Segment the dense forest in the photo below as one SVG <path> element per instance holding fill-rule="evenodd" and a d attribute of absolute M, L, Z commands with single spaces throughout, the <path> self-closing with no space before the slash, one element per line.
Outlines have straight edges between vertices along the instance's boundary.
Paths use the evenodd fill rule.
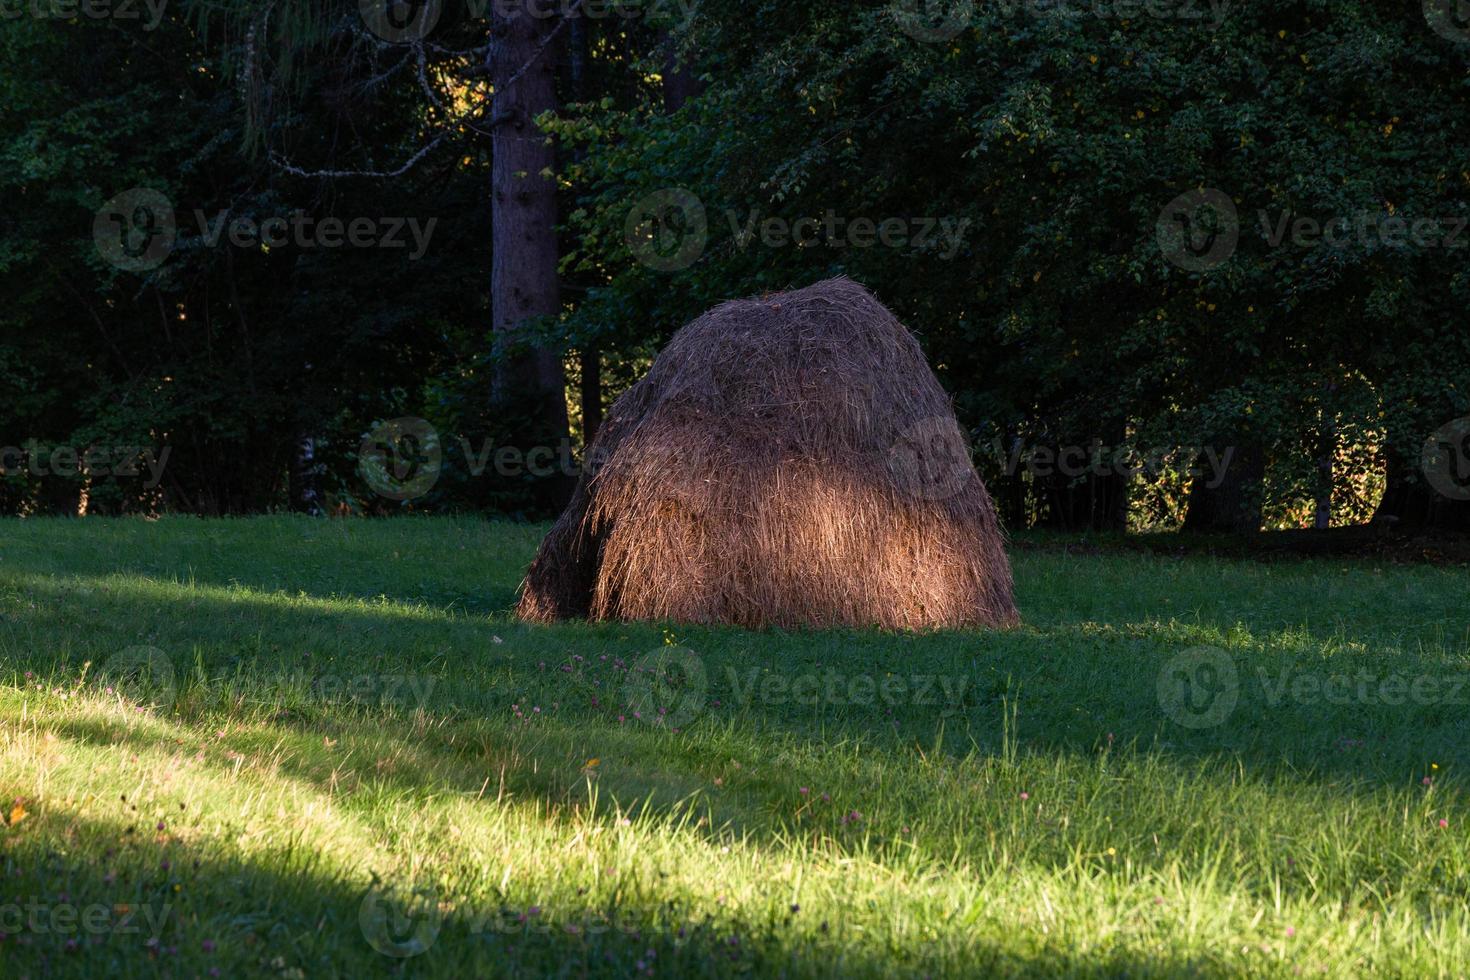
<path fill-rule="evenodd" d="M 867 285 L 916 332 L 970 435 L 977 461 L 1008 527 L 1253 529 L 1395 522 L 1407 527 L 1470 527 L 1470 29 L 1452 0 L 1410 4 L 1328 0 L 1229 5 L 1190 0 L 717 3 L 688 0 L 153 0 L 7 4 L 0 33 L 0 386 L 0 513 L 25 514 L 485 511 L 539 518 L 558 509 L 590 435 L 675 329 L 718 302 L 847 275 Z"/>

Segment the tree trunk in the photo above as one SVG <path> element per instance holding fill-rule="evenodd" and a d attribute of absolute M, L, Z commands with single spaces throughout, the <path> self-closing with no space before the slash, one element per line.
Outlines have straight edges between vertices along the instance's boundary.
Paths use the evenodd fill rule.
<path fill-rule="evenodd" d="M 1316 508 L 1314 518 L 1314 527 L 1318 529 L 1326 529 L 1331 527 L 1331 512 L 1334 487 L 1334 461 L 1337 449 L 1337 434 L 1332 416 L 1324 412 L 1319 430 L 1319 439 L 1317 463 L 1317 481 Z"/>
<path fill-rule="evenodd" d="M 496 4 L 493 25 L 492 74 L 496 127 L 493 148 L 492 266 L 491 283 L 493 328 L 498 357 L 493 396 L 502 414 L 525 419 L 524 450 L 542 446 L 558 449 L 568 437 L 564 370 L 558 352 L 526 342 L 522 334 L 526 322 L 559 314 L 557 219 L 554 148 L 535 124 L 536 117 L 557 107 L 552 49 L 548 39 L 559 19 L 535 17 L 522 4 Z"/>
<path fill-rule="evenodd" d="M 76 517 L 82 512 L 83 486 L 79 479 L 70 479 L 64 476 L 53 474 L 39 480 L 39 491 L 37 495 L 37 508 L 40 513 L 50 515 Z"/>
<path fill-rule="evenodd" d="M 665 61 L 663 76 L 663 88 L 665 108 L 669 113 L 677 112 L 691 99 L 702 93 L 704 86 L 693 70 L 692 66 L 680 59 L 677 41 L 673 34 L 666 34 L 664 39 Z"/>
<path fill-rule="evenodd" d="M 1222 473 L 1213 472 L 1210 458 L 1203 454 L 1197 462 L 1200 473 L 1193 481 L 1184 527 L 1185 531 L 1251 533 L 1260 531 L 1263 517 L 1262 503 L 1265 467 L 1265 453 L 1260 445 L 1239 445 Z"/>
<path fill-rule="evenodd" d="M 1443 494 L 1432 485 L 1423 472 L 1421 459 L 1407 460 L 1391 449 L 1388 454 L 1387 478 L 1385 492 L 1374 517 L 1374 522 L 1409 531 L 1446 530 L 1470 531 L 1470 501 L 1454 499 Z"/>
<path fill-rule="evenodd" d="M 320 482 L 323 467 L 318 464 L 316 456 L 317 440 L 309 435 L 299 434 L 294 443 L 288 477 L 290 505 L 291 511 L 319 517 L 323 512 Z"/>
<path fill-rule="evenodd" d="M 1049 464 L 1044 473 L 1039 473 L 1034 486 L 1044 513 L 1038 525 L 1063 530 L 1126 531 L 1128 524 L 1130 477 L 1122 471 L 1119 448 L 1126 439 L 1126 427 L 1121 423 L 1108 423 L 1102 434 L 1085 440 L 1045 447 Z"/>
<path fill-rule="evenodd" d="M 994 501 L 1003 526 L 1008 530 L 1027 529 L 1030 525 L 1030 500 L 1027 483 L 1022 476 L 1025 465 L 1022 455 L 1024 442 L 1019 434 L 1006 428 L 994 441 L 995 471 L 988 470 L 987 487 Z"/>

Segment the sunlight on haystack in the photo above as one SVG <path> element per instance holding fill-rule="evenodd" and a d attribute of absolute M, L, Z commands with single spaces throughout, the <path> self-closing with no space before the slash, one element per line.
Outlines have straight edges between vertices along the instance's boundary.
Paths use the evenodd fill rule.
<path fill-rule="evenodd" d="M 972 465 L 950 404 L 912 335 L 868 291 L 842 278 L 799 291 L 725 304 L 679 331 L 643 380 L 616 402 L 589 453 L 597 469 L 584 477 L 568 510 L 549 535 L 526 580 L 520 614 L 533 621 L 587 615 L 594 619 L 656 619 L 755 626 L 875 625 L 895 629 L 1009 624 L 1015 621 L 1010 570 L 992 503 Z"/>

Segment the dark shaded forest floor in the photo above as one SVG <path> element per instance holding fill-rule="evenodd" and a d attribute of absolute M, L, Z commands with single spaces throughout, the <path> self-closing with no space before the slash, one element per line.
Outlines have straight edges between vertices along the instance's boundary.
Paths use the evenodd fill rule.
<path fill-rule="evenodd" d="M 1040 531 L 1017 535 L 1012 546 L 1021 550 L 1040 550 L 1079 554 L 1142 553 L 1169 557 L 1210 556 L 1238 560 L 1282 561 L 1322 558 L 1335 559 L 1357 559 L 1401 564 L 1470 565 L 1470 533 L 1447 531 L 1424 532 L 1406 531 L 1374 524 L 1341 528 L 1269 531 L 1252 534 L 1189 534 L 1170 532 L 1131 534 L 1076 533 Z"/>

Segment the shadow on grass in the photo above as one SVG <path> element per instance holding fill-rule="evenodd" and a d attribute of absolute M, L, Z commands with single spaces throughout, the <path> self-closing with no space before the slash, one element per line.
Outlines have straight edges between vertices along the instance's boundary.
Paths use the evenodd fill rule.
<path fill-rule="evenodd" d="M 221 741 L 195 726 L 139 726 L 73 718 L 48 721 L 46 728 L 64 740 L 97 747 L 123 746 L 135 756 L 195 758 L 212 776 L 284 779 L 352 813 L 369 813 L 382 802 L 428 810 L 451 798 L 498 817 L 526 806 L 540 820 L 569 825 L 590 813 L 684 825 L 711 851 L 727 844 L 760 849 L 798 844 L 823 853 L 940 870 L 985 854 L 1009 839 L 1012 859 L 1049 872 L 1065 872 L 1078 862 L 1078 839 L 1054 832 L 1058 824 L 1016 804 L 1019 787 L 1027 786 L 1063 817 L 1075 806 L 1079 828 L 1129 814 L 1152 831 L 1153 844 L 1130 858 L 1139 872 L 1167 877 L 1178 863 L 1207 866 L 1222 840 L 1219 822 L 1238 812 L 1242 822 L 1231 830 L 1247 849 L 1259 847 L 1260 834 L 1278 840 L 1320 817 L 1335 822 L 1385 820 L 1401 833 L 1400 816 L 1427 806 L 1423 789 L 1359 779 L 1311 785 L 1290 766 L 1264 773 L 1233 772 L 1228 761 L 1191 761 L 1169 752 L 1096 754 L 1034 748 L 1011 764 L 989 759 L 921 761 L 901 748 L 863 747 L 861 767 L 840 770 L 821 754 L 794 755 L 777 751 L 781 763 L 745 769 L 718 765 L 727 744 L 681 741 L 665 733 L 602 733 L 552 720 L 530 734 L 476 718 L 453 723 L 422 713 L 416 718 L 235 725 Z M 1374 854 L 1324 855 L 1345 880 L 1369 880 L 1383 871 Z M 1436 784 L 1437 814 L 1462 812 L 1468 797 L 1454 779 Z M 1301 874 L 1282 869 L 1288 894 L 1313 893 L 1320 886 L 1304 868 Z M 591 738 L 609 762 L 596 777 L 577 766 Z M 798 784 L 832 788 L 831 803 L 798 794 Z M 1271 876 L 1249 875 L 1262 901 L 1272 900 Z M 1270 869 L 1279 859 L 1256 850 L 1246 860 Z M 870 812 L 860 825 L 844 819 L 853 803 Z M 1212 792 L 1232 802 L 1204 803 Z"/>
<path fill-rule="evenodd" d="M 734 975 L 831 977 L 921 975 L 1229 976 L 1225 964 L 1208 959 L 1140 955 L 1118 950 L 1083 955 L 1057 950 L 1021 955 L 957 929 L 938 942 L 919 933 L 877 955 L 839 922 L 820 921 L 799 911 L 758 918 L 722 910 L 718 917 L 662 898 L 655 883 L 634 884 L 602 902 L 544 906 L 512 890 L 470 901 L 431 881 L 394 883 L 329 870 L 300 849 L 270 856 L 275 865 L 214 856 L 176 837 L 146 830 L 124 813 L 114 821 L 84 820 L 61 813 L 37 819 L 5 849 L 6 893 L 0 900 L 0 970 L 8 977 L 118 978 L 204 976 L 338 977 L 389 976 L 471 977 L 628 976 L 726 977 Z M 46 843 L 59 837 L 69 841 L 64 851 Z"/>
<path fill-rule="evenodd" d="M 535 627 L 413 606 L 284 601 L 252 593 L 135 579 L 103 578 L 65 582 L 35 575 L 22 580 L 31 608 L 0 625 L 0 643 L 17 651 L 15 669 L 77 671 L 88 658 L 100 667 L 118 650 L 143 642 L 164 650 L 179 675 L 181 702 L 191 714 L 259 717 L 259 707 L 304 735 L 333 736 L 356 683 L 367 682 L 364 718 L 390 702 L 406 725 L 421 711 L 422 738 L 446 739 L 442 751 L 494 773 L 499 755 L 536 742 L 536 724 L 554 720 L 569 734 L 550 738 L 572 765 L 578 755 L 718 753 L 728 748 L 860 742 L 873 751 L 907 757 L 936 749 L 949 755 L 998 754 L 1009 737 L 1030 750 L 1090 755 L 1114 745 L 1134 745 L 1172 757 L 1238 763 L 1262 778 L 1403 786 L 1430 762 L 1470 764 L 1470 666 L 1461 658 L 1419 656 L 1384 665 L 1370 654 L 1247 647 L 1234 652 L 1233 708 L 1204 725 L 1181 724 L 1160 700 L 1160 682 L 1180 654 L 1198 645 L 1200 632 L 1152 623 L 1120 629 L 1085 625 L 921 636 L 852 632 L 753 634 L 731 629 L 680 627 L 680 643 L 697 651 L 698 688 L 649 687 L 639 669 L 668 639 L 657 624 L 576 624 Z M 1435 696 L 1341 700 L 1319 682 L 1371 670 L 1379 676 L 1429 677 Z M 687 731 L 675 737 L 633 715 L 653 705 L 693 707 Z M 681 795 L 702 785 L 671 774 L 646 788 Z M 80 638 L 85 645 L 47 656 L 36 638 Z"/>
<path fill-rule="evenodd" d="M 134 518 L 44 519 L 5 522 L 6 545 L 0 583 L 11 573 L 63 579 L 134 575 L 163 583 L 254 591 L 262 595 L 302 596 L 320 600 L 389 598 L 398 602 L 486 615 L 513 608 L 520 580 L 545 527 L 498 520 L 409 518 L 368 521 L 341 521 L 284 516 L 203 521 L 181 516 L 157 521 Z"/>
<path fill-rule="evenodd" d="M 1230 616 L 1188 627 L 1122 620 L 1097 625 L 1064 611 L 1052 624 L 1006 632 L 902 636 L 857 632 L 757 634 L 677 626 L 678 642 L 697 651 L 704 675 L 698 710 L 676 735 L 630 714 L 640 658 L 665 645 L 659 625 L 575 624 L 530 628 L 500 619 L 514 595 L 504 568 L 473 602 L 443 589 L 458 571 L 435 578 L 398 570 L 366 589 L 361 567 L 264 567 L 225 556 L 191 586 L 188 571 L 154 556 L 117 557 L 101 548 L 59 561 L 7 550 L 0 582 L 8 597 L 0 644 L 11 669 L 50 674 L 143 642 L 164 649 L 179 673 L 179 726 L 149 732 L 71 716 L 46 724 L 64 739 L 165 753 L 201 749 L 223 771 L 228 750 L 278 760 L 282 774 L 327 795 L 343 784 L 427 802 L 437 796 L 574 806 L 586 797 L 585 757 L 602 757 L 598 787 L 628 807 L 647 800 L 656 814 L 697 795 L 712 835 L 725 829 L 760 848 L 790 834 L 788 799 L 861 773 L 872 779 L 856 789 L 894 809 L 932 805 L 896 796 L 888 779 L 903 776 L 917 792 L 953 773 L 962 757 L 1002 758 L 1010 745 L 1076 768 L 1132 746 L 1181 777 L 1204 766 L 1289 801 L 1306 788 L 1369 807 L 1416 780 L 1430 761 L 1461 770 L 1470 764 L 1470 709 L 1449 699 L 1395 706 L 1270 697 L 1284 660 L 1299 655 L 1307 672 L 1360 669 L 1454 676 L 1468 671 L 1463 658 L 1420 654 L 1377 665 L 1374 651 L 1325 650 L 1305 636 L 1293 652 L 1247 636 L 1236 649 L 1240 703 L 1219 724 L 1195 729 L 1172 722 L 1160 704 L 1158 680 L 1173 656 L 1236 624 Z M 272 866 L 176 850 L 165 870 L 156 840 L 128 842 L 125 822 L 90 822 L 59 814 L 46 844 L 40 815 L 0 853 L 5 900 L 172 906 L 158 945 L 132 934 L 66 948 L 75 935 L 31 932 L 0 945 L 0 972 L 7 976 L 96 976 L 291 975 L 634 975 L 640 960 L 666 975 L 922 973 L 932 968 L 922 939 L 875 960 L 833 922 L 712 920 L 668 905 L 654 881 L 608 905 L 573 904 L 529 914 L 535 895 L 496 894 L 496 908 L 472 908 L 444 893 L 448 916 L 423 954 L 401 959 L 374 952 L 359 924 L 368 874 L 349 880 L 296 852 Z M 1230 972 L 1211 961 L 1138 958 L 1126 953 L 1019 955 L 975 939 L 963 950 L 964 973 L 1211 976 Z M 312 678 L 376 678 L 365 705 L 327 698 Z M 384 677 L 432 679 L 432 691 L 383 707 Z M 836 673 L 839 696 L 804 702 L 792 683 Z M 1063 866 L 1074 855 L 1063 842 L 1032 854 L 1038 865 Z M 887 702 L 875 687 L 893 675 L 907 680 L 903 696 Z M 836 813 L 803 829 L 838 838 Z M 327 595 L 386 596 L 378 603 L 326 602 Z M 298 599 L 269 594 L 305 582 L 319 583 Z M 261 675 L 308 679 L 253 689 Z M 205 745 L 215 725 L 231 728 L 229 742 Z M 843 770 L 828 764 L 839 754 L 867 768 Z M 1209 851 L 1191 836 L 1186 855 Z M 392 935 L 414 934 L 406 921 Z"/>

